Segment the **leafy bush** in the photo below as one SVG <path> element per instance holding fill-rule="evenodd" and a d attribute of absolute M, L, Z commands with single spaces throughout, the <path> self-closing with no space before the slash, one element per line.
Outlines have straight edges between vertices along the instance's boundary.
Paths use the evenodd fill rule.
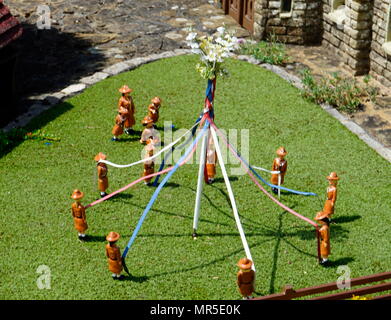
<path fill-rule="evenodd" d="M 14 146 L 20 142 L 24 140 L 29 140 L 52 141 L 60 141 L 60 139 L 52 135 L 47 134 L 40 130 L 32 131 L 34 132 L 29 132 L 24 129 L 20 128 L 16 128 L 6 132 L 0 129 L 0 154 L 3 153 Z"/>
<path fill-rule="evenodd" d="M 337 109 L 348 113 L 352 113 L 358 110 L 362 105 L 362 101 L 364 97 L 369 97 L 372 101 L 377 93 L 377 89 L 369 86 L 369 78 L 364 79 L 365 86 L 361 87 L 354 78 L 343 78 L 338 73 L 334 73 L 329 77 L 325 77 L 318 81 L 315 80 L 310 70 L 306 69 L 302 71 L 302 82 L 304 86 L 302 93 L 302 96 L 316 103 L 328 103 Z"/>
<path fill-rule="evenodd" d="M 274 34 L 270 34 L 268 41 L 262 41 L 258 43 L 253 43 L 246 41 L 241 46 L 240 53 L 243 54 L 252 56 L 263 63 L 267 63 L 275 65 L 283 65 L 287 63 L 290 59 L 286 51 L 286 47 L 283 43 L 279 42 Z"/>

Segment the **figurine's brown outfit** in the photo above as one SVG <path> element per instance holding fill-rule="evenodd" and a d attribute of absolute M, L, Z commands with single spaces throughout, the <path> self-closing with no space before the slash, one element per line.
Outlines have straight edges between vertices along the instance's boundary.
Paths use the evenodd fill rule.
<path fill-rule="evenodd" d="M 322 258 L 327 258 L 330 254 L 331 250 L 330 249 L 330 232 L 329 227 L 327 224 L 323 224 L 321 228 L 319 230 L 321 241 L 320 249 Z"/>
<path fill-rule="evenodd" d="M 116 245 L 117 244 L 111 244 L 110 246 L 110 243 L 106 245 L 106 255 L 108 259 L 109 269 L 112 273 L 116 274 L 120 274 L 123 268 L 121 255 L 120 250 Z"/>
<path fill-rule="evenodd" d="M 74 225 L 76 230 L 80 233 L 84 234 L 84 233 L 88 228 L 87 222 L 86 221 L 86 217 L 85 210 L 84 206 L 76 202 L 72 204 L 72 213 L 74 220 Z"/>
<path fill-rule="evenodd" d="M 334 186 L 329 186 L 327 189 L 327 199 L 324 205 L 323 212 L 328 215 L 329 218 L 333 213 L 334 215 L 334 208 L 337 195 L 337 188 Z"/>
<path fill-rule="evenodd" d="M 149 160 L 145 162 L 144 161 L 144 166 L 143 177 L 145 177 L 149 175 L 154 173 L 154 162 L 153 160 Z M 147 152 L 145 158 L 152 157 L 154 153 L 154 148 L 149 143 L 145 148 Z M 151 177 L 144 180 L 145 183 L 149 183 L 152 179 L 152 177 Z"/>
<path fill-rule="evenodd" d="M 155 106 L 154 104 L 150 104 L 148 107 L 148 115 L 153 121 L 153 123 L 157 123 L 159 118 L 159 107 L 161 106 Z"/>
<path fill-rule="evenodd" d="M 126 120 L 119 114 L 118 114 L 115 119 L 115 124 L 112 130 L 112 134 L 117 137 L 118 136 L 122 135 L 123 133 L 124 121 Z"/>
<path fill-rule="evenodd" d="M 119 99 L 118 106 L 118 110 L 122 109 L 121 108 L 121 107 L 127 109 L 128 111 L 129 112 L 125 115 L 125 119 L 124 124 L 125 128 L 129 128 L 135 125 L 135 120 L 134 116 L 135 110 L 135 106 L 133 100 L 131 96 L 127 97 L 124 95 Z"/>
<path fill-rule="evenodd" d="M 107 174 L 108 170 L 106 165 L 103 163 L 99 163 L 97 167 L 98 169 L 98 189 L 103 192 L 105 192 L 108 187 L 108 179 Z"/>
<path fill-rule="evenodd" d="M 239 290 L 242 296 L 246 297 L 251 296 L 255 289 L 254 288 L 255 272 L 251 269 L 247 271 L 240 270 L 237 275 L 237 283 L 239 287 Z"/>
<path fill-rule="evenodd" d="M 279 158 L 275 158 L 272 165 L 272 171 L 280 171 L 281 179 L 281 183 L 282 185 L 284 181 L 284 177 L 287 170 L 287 162 L 285 159 L 281 159 L 278 157 Z M 272 174 L 271 179 L 271 183 L 275 185 L 278 185 L 278 174 Z"/>

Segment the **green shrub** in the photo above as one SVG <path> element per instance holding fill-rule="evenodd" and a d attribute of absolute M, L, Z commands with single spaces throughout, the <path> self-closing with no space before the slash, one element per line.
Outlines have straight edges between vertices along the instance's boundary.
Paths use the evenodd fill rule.
<path fill-rule="evenodd" d="M 22 128 L 15 128 L 7 132 L 2 131 L 4 130 L 0 130 L 0 155 L 13 147 L 23 140 L 30 140 L 51 141 L 60 141 L 60 139 L 50 134 L 47 134 L 40 130 L 32 131 L 34 132 L 29 132 Z"/>
<path fill-rule="evenodd" d="M 365 86 L 363 89 L 357 82 L 355 78 L 343 78 L 338 73 L 334 73 L 329 77 L 325 77 L 318 81 L 315 80 L 310 70 L 306 69 L 302 71 L 302 82 L 304 86 L 302 93 L 302 96 L 316 103 L 327 103 L 339 110 L 349 113 L 355 112 L 362 107 L 362 103 L 363 97 L 369 97 L 373 99 L 377 92 L 377 89 L 369 86 L 369 79 L 364 79 Z"/>
<path fill-rule="evenodd" d="M 286 46 L 278 41 L 276 36 L 272 33 L 269 37 L 268 41 L 262 41 L 258 43 L 254 43 L 246 42 L 241 45 L 240 53 L 243 54 L 252 56 L 263 63 L 267 63 L 275 65 L 283 65 L 287 63 L 290 58 L 286 52 Z"/>

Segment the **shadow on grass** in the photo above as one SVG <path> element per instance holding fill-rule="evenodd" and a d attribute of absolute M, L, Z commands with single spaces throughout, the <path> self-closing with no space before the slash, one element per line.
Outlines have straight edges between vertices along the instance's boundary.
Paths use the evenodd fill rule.
<path fill-rule="evenodd" d="M 225 183 L 225 181 L 223 177 L 219 177 L 215 179 L 214 181 L 211 185 L 212 187 L 214 183 Z M 230 182 L 237 181 L 238 179 L 238 177 L 234 176 L 230 176 L 229 179 Z"/>
<path fill-rule="evenodd" d="M 315 235 L 315 230 L 314 228 L 310 229 L 306 228 L 299 228 L 299 229 L 293 232 L 288 232 L 284 234 L 285 236 L 294 237 L 298 237 L 302 240 L 311 240 L 315 238 L 316 234 Z M 348 233 L 350 232 L 346 229 L 338 225 L 335 225 L 331 224 L 330 229 L 330 231 L 331 241 L 336 240 L 340 241 L 348 238 Z"/>
<path fill-rule="evenodd" d="M 122 200 L 120 201 L 130 199 L 133 197 L 133 194 L 129 193 L 119 193 L 114 196 L 111 198 L 107 200 L 110 201 L 116 202 L 118 200 Z"/>
<path fill-rule="evenodd" d="M 350 257 L 344 257 L 336 260 L 329 260 L 327 264 L 325 265 L 323 265 L 323 267 L 328 268 L 333 268 L 337 267 L 341 265 L 347 265 L 349 263 L 354 261 L 354 258 Z"/>
<path fill-rule="evenodd" d="M 361 216 L 359 215 L 355 215 L 351 216 L 340 216 L 335 218 L 332 218 L 332 223 L 338 224 L 341 223 L 347 223 L 352 222 L 361 218 Z"/>
<path fill-rule="evenodd" d="M 117 141 L 111 141 L 114 143 L 118 143 L 131 142 L 138 141 L 140 140 L 141 132 L 142 131 L 133 131 L 135 132 L 129 135 L 126 135 L 125 133 L 119 137 Z"/>
<path fill-rule="evenodd" d="M 39 117 L 32 119 L 28 125 L 23 128 L 19 129 L 15 129 L 7 134 L 9 142 L 6 146 L 1 140 L 0 142 L 0 158 L 6 155 L 10 152 L 16 147 L 25 141 L 24 137 L 26 133 L 35 131 L 40 129 L 47 124 L 54 120 L 74 107 L 73 105 L 67 102 L 63 102 L 50 109 L 45 111 L 39 115 Z M 55 138 L 61 138 L 60 136 Z M 57 143 L 56 141 L 52 143 Z"/>
<path fill-rule="evenodd" d="M 106 238 L 105 236 L 97 235 L 91 235 L 87 234 L 84 241 L 87 242 L 106 242 Z"/>
<path fill-rule="evenodd" d="M 217 232 L 205 233 L 201 232 L 197 233 L 197 240 L 198 238 L 207 237 L 240 237 L 240 236 L 239 232 L 233 232 L 221 233 Z M 183 237 L 191 237 L 192 235 L 192 231 L 190 232 L 189 230 L 189 233 L 181 234 L 144 234 L 139 236 L 140 238 L 145 237 L 163 237 L 161 238 L 170 237 L 176 238 Z M 248 232 L 247 234 L 246 232 L 246 237 L 259 236 L 265 236 L 265 234 L 261 232 L 257 233 L 258 232 Z"/>
<path fill-rule="evenodd" d="M 191 267 L 185 268 L 174 269 L 166 272 L 158 273 L 149 276 L 149 279 L 157 277 L 164 276 L 168 274 L 172 275 L 174 274 L 187 272 L 195 270 L 200 269 L 216 264 L 220 262 L 224 262 L 230 257 L 243 252 L 243 248 L 241 246 L 240 248 L 216 259 L 210 260 L 208 262 L 196 265 Z M 265 240 L 248 246 L 251 248 L 254 248 L 263 244 L 271 240 Z M 204 260 L 208 259 L 207 258 L 206 256 Z"/>
<path fill-rule="evenodd" d="M 137 277 L 139 276 L 134 276 L 131 274 L 129 275 L 125 275 L 125 279 L 124 277 L 123 281 L 130 281 L 138 283 L 142 283 L 148 280 L 150 278 L 147 276 L 143 276 Z"/>
<path fill-rule="evenodd" d="M 175 188 L 180 187 L 181 185 L 177 183 L 173 182 L 167 182 L 164 186 L 164 187 Z M 152 185 L 151 186 L 151 187 L 155 187 L 157 188 L 160 184 L 159 182 L 156 186 Z"/>
<path fill-rule="evenodd" d="M 158 209 L 151 209 L 152 212 L 159 213 L 172 216 L 190 220 L 193 221 L 193 216 L 188 216 L 181 214 Z M 200 218 L 199 221 L 209 223 L 216 225 L 226 226 L 230 226 L 232 225 L 222 223 L 220 222 L 209 220 L 202 218 Z M 145 208 L 145 207 L 137 205 L 134 204 L 135 207 L 144 210 Z M 189 227 L 192 227 L 192 225 L 189 225 Z"/>

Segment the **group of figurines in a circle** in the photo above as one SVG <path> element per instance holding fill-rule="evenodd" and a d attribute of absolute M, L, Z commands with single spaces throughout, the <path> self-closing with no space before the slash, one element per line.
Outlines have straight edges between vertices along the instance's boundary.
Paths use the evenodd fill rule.
<path fill-rule="evenodd" d="M 339 178 L 335 172 L 331 172 L 329 176 L 326 177 L 329 182 L 327 189 L 327 197 L 322 211 L 318 212 L 315 218 L 321 225 L 319 229 L 320 241 L 320 254 L 321 258 L 320 263 L 324 265 L 328 264 L 328 257 L 330 253 L 330 228 L 331 217 L 334 213 L 334 209 L 337 196 L 337 185 Z M 120 236 L 117 232 L 110 232 L 106 238 L 108 242 L 106 246 L 106 255 L 108 259 L 109 269 L 112 273 L 113 279 L 122 279 L 121 273 L 123 268 L 123 263 L 121 257 L 120 250 L 116 244 Z M 80 200 L 84 197 L 84 193 L 77 189 L 73 193 L 71 197 L 75 202 L 72 205 L 72 214 L 74 221 L 74 226 L 78 233 L 78 236 L 81 241 L 86 241 L 86 231 L 88 227 L 85 209 Z M 255 278 L 251 269 L 252 261 L 247 259 L 242 259 L 238 264 L 241 269 L 238 275 L 238 283 L 241 294 L 247 299 L 255 288 L 253 282 Z M 103 163 L 98 161 L 107 159 L 103 153 L 98 153 L 94 159 L 97 163 L 98 177 L 98 186 L 101 196 L 105 196 L 108 185 L 107 166 Z M 279 147 L 276 152 L 278 157 L 273 160 L 272 171 L 280 171 L 280 186 L 284 181 L 284 177 L 287 171 L 287 161 L 285 157 L 288 153 L 284 147 Z M 144 176 L 151 174 L 153 171 L 153 159 L 151 164 L 144 165 Z M 278 174 L 273 173 L 271 179 L 272 185 L 277 185 L 278 178 Z M 150 152 L 145 155 L 149 157 L 153 155 L 153 148 L 149 148 Z M 151 140 L 146 147 L 153 145 L 153 139 L 149 139 Z M 210 173 L 214 176 L 216 172 L 214 167 Z M 152 129 L 151 122 L 148 122 L 148 129 Z M 277 193 L 277 188 L 273 187 L 272 191 Z"/>
<path fill-rule="evenodd" d="M 319 230 L 320 238 L 320 254 L 321 258 L 320 262 L 323 266 L 328 264 L 328 257 L 330 254 L 330 228 L 331 218 L 334 213 L 334 209 L 337 196 L 337 186 L 339 178 L 336 172 L 332 172 L 325 178 L 329 181 L 329 185 L 327 188 L 327 197 L 322 211 L 318 212 L 315 217 L 314 220 L 318 221 L 321 225 Z M 277 156 L 274 160 L 272 166 L 272 171 L 278 171 L 281 173 L 272 173 L 271 180 L 271 184 L 277 185 L 279 181 L 281 186 L 284 182 L 284 178 L 288 167 L 288 163 L 285 157 L 288 153 L 284 147 L 279 147 L 276 152 Z M 278 193 L 278 189 L 276 187 L 272 187 L 272 192 L 276 194 Z"/>
<path fill-rule="evenodd" d="M 136 110 L 134 102 L 132 96 L 129 94 L 134 91 L 126 85 L 124 85 L 118 90 L 121 94 L 118 103 L 118 113 L 115 119 L 115 124 L 112 130 L 113 138 L 112 136 L 112 141 L 118 141 L 120 136 L 125 133 L 129 135 L 134 133 L 133 127 L 136 123 L 135 116 Z M 159 119 L 159 111 L 162 102 L 160 98 L 156 96 L 157 97 L 152 98 L 150 103 L 148 107 L 148 113 L 141 122 L 144 127 L 156 129 L 156 124 Z M 146 143 L 146 140 L 142 134 L 140 142 Z"/>

